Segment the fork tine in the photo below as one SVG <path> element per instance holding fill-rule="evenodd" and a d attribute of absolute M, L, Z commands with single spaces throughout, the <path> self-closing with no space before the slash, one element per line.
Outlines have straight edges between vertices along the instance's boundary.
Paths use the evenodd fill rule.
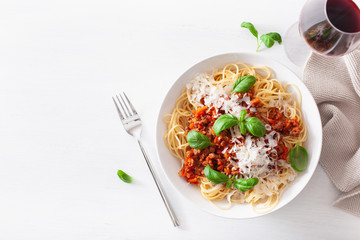
<path fill-rule="evenodd" d="M 124 91 L 123 94 L 125 97 L 131 109 L 134 114 L 138 114 L 137 113 L 134 107 L 130 101 Z"/>
<path fill-rule="evenodd" d="M 129 115 L 126 111 L 119 97 L 118 96 L 117 94 L 116 97 L 121 108 L 125 116 L 125 118 L 129 117 Z"/>
<path fill-rule="evenodd" d="M 120 108 L 119 108 L 117 103 L 116 102 L 115 98 L 113 96 L 112 98 L 113 100 L 119 115 L 121 120 L 124 120 L 124 117 L 120 110 Z"/>
<path fill-rule="evenodd" d="M 131 117 L 132 114 L 133 116 L 133 112 L 131 111 L 130 110 L 127 103 L 124 101 L 124 99 L 121 94 L 119 94 L 121 99 L 125 106 L 127 111 Z"/>

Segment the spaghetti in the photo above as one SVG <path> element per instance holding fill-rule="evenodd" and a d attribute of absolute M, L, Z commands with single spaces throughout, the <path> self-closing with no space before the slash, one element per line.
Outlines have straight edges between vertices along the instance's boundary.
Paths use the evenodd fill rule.
<path fill-rule="evenodd" d="M 239 203 L 249 203 L 258 212 L 269 211 L 275 207 L 284 188 L 294 179 L 296 174 L 289 163 L 288 152 L 297 144 L 302 145 L 306 140 L 306 130 L 300 109 L 301 95 L 297 87 L 291 84 L 282 85 L 278 80 L 272 78 L 272 74 L 269 68 L 252 66 L 242 63 L 227 64 L 223 69 L 218 70 L 211 74 L 199 74 L 185 87 L 176 101 L 173 112 L 163 117 L 168 126 L 165 136 L 165 142 L 172 154 L 182 161 L 182 168 L 178 174 L 191 183 L 198 184 L 202 195 L 211 202 L 226 199 L 228 206 L 219 208 L 226 209 L 231 207 L 232 202 Z M 223 114 L 229 113 L 238 117 L 240 112 L 246 108 L 247 116 L 256 116 L 265 124 L 266 130 L 264 137 L 257 138 L 248 133 L 242 135 L 236 126 L 222 132 L 220 136 L 216 136 L 212 128 L 215 120 Z M 223 184 L 213 184 L 204 175 L 204 168 L 207 164 L 230 177 L 239 178 L 250 178 L 257 177 L 260 182 L 250 190 L 243 192 L 233 187 L 228 188 Z M 192 130 L 196 130 L 209 137 L 213 145 L 202 150 L 193 149 L 188 144 L 186 138 L 187 133 Z M 253 75 L 256 79 L 254 86 L 245 93 L 231 93 L 232 87 L 237 79 L 247 75 Z M 291 85 L 297 89 L 299 100 L 287 90 Z"/>

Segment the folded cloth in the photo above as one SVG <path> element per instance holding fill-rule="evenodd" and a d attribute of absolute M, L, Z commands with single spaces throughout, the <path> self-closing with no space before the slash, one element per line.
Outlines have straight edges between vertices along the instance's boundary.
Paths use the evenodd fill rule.
<path fill-rule="evenodd" d="M 321 117 L 323 129 L 323 145 L 320 160 L 321 165 L 335 185 L 341 192 L 339 198 L 334 202 L 334 206 L 338 207 L 360 217 L 360 51 L 357 50 L 343 57 L 326 57 L 313 53 L 308 60 L 305 66 L 302 79 L 314 97 L 319 109 Z"/>

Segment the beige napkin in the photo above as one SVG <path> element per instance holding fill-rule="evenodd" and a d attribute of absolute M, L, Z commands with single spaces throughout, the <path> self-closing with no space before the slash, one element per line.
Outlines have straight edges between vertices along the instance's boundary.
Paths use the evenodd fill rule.
<path fill-rule="evenodd" d="M 303 77 L 304 82 L 314 97 L 319 109 L 322 121 L 323 129 L 323 146 L 320 161 L 321 165 L 335 185 L 341 192 L 339 198 L 334 202 L 334 206 L 338 207 L 356 215 L 360 216 L 360 51 L 355 51 L 344 57 L 325 57 L 313 53 L 310 57 L 305 66 Z"/>

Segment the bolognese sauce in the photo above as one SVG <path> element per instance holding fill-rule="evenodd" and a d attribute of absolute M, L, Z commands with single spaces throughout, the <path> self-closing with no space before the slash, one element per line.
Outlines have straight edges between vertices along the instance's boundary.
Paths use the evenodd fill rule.
<path fill-rule="evenodd" d="M 192 148 L 188 146 L 186 150 L 186 155 L 181 169 L 178 174 L 183 177 L 190 183 L 197 184 L 200 177 L 204 176 L 204 168 L 208 165 L 213 169 L 223 172 L 229 176 L 238 176 L 243 173 L 235 163 L 242 160 L 235 157 L 235 153 L 230 151 L 231 148 L 234 144 L 234 140 L 229 129 L 222 131 L 218 137 L 213 130 L 214 121 L 225 112 L 218 109 L 212 105 L 197 108 L 189 119 L 186 128 L 186 134 L 190 131 L 195 130 L 207 136 L 214 145 L 201 150 Z M 250 100 L 249 105 L 242 101 L 241 106 L 247 109 L 248 116 L 259 118 L 262 122 L 268 126 L 267 135 L 272 131 L 279 132 L 277 144 L 274 148 L 275 152 L 270 150 L 266 153 L 270 155 L 273 162 L 268 168 L 277 168 L 277 160 L 281 159 L 287 161 L 287 157 L 289 150 L 285 145 L 283 141 L 283 136 L 291 135 L 292 136 L 298 136 L 301 130 L 298 119 L 294 118 L 290 119 L 284 116 L 283 110 L 275 107 L 270 109 L 265 116 L 256 110 L 262 106 L 261 100 L 253 95 L 252 88 L 246 93 Z M 240 136 L 237 141 L 240 145 L 244 144 L 245 138 Z M 245 95 L 242 93 L 236 93 L 240 99 Z M 265 139 L 265 142 L 269 141 Z"/>

